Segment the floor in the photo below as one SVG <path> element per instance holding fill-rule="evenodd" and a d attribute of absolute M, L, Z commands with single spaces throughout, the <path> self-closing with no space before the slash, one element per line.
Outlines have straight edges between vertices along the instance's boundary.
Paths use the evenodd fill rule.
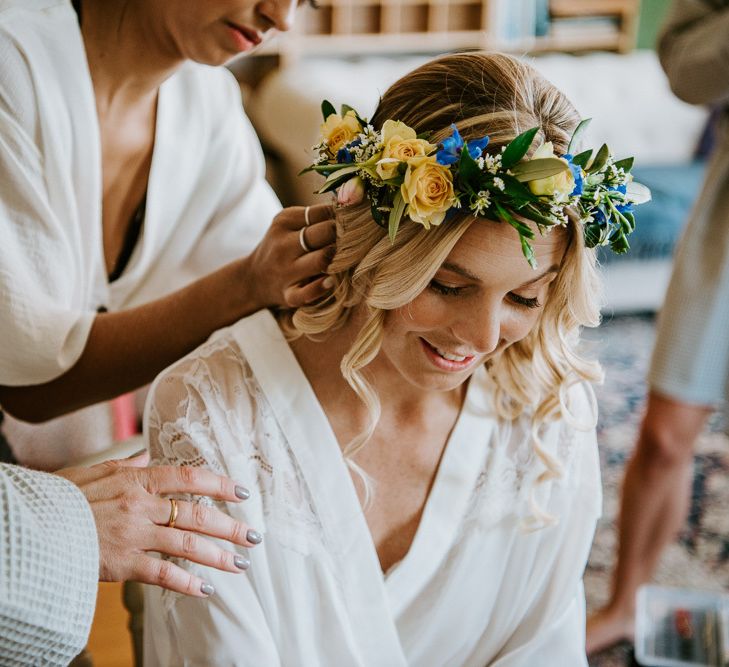
<path fill-rule="evenodd" d="M 122 585 L 115 583 L 101 583 L 99 587 L 96 612 L 88 644 L 88 650 L 93 660 L 94 667 L 131 667 L 133 663 L 133 656 L 130 636 L 127 626 L 128 615 L 122 603 Z"/>

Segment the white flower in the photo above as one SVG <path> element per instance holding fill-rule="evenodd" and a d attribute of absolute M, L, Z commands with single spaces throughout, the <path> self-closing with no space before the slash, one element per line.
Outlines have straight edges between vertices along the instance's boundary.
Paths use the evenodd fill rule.
<path fill-rule="evenodd" d="M 483 158 L 483 162 L 485 167 L 488 172 L 492 174 L 496 174 L 500 170 L 501 166 L 502 158 L 500 154 L 493 156 L 489 154 L 484 154 Z M 481 168 L 483 169 L 483 165 Z"/>
<path fill-rule="evenodd" d="M 484 190 L 480 190 L 477 194 L 476 200 L 472 204 L 471 208 L 477 215 L 481 215 L 489 207 L 490 201 L 490 193 Z"/>
<path fill-rule="evenodd" d="M 505 187 L 505 185 L 502 179 L 498 177 L 494 177 L 493 182 L 494 186 L 501 191 L 504 191 Z"/>

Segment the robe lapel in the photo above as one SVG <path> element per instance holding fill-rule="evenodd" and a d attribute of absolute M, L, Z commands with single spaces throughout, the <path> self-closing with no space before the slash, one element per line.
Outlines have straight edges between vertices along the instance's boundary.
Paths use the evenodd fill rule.
<path fill-rule="evenodd" d="M 437 474 L 412 544 L 406 556 L 388 575 L 386 583 L 394 615 L 396 619 L 429 582 L 453 547 L 461 521 L 466 511 L 478 477 L 484 468 L 495 423 L 485 387 L 488 381 L 484 368 L 477 371 L 470 381 L 463 407 L 446 446 Z"/>
<path fill-rule="evenodd" d="M 324 528 L 327 544 L 332 546 L 334 561 L 339 569 L 337 573 L 352 620 L 351 626 L 357 633 L 357 642 L 368 663 L 388 667 L 403 667 L 407 665 L 398 634 L 376 552 L 347 467 L 333 431 L 312 389 L 272 315 L 266 309 L 234 326 L 235 336 L 274 412 L 312 494 L 313 503 Z"/>

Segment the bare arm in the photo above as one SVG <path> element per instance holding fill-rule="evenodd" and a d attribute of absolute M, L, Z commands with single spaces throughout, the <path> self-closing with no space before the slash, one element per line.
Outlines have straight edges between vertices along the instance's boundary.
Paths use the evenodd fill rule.
<path fill-rule="evenodd" d="M 263 240 L 250 256 L 234 262 L 174 293 L 139 307 L 114 313 L 99 314 L 95 319 L 85 348 L 77 363 L 65 374 L 45 384 L 25 387 L 0 387 L 0 405 L 17 418 L 32 422 L 40 422 L 113 397 L 149 383 L 161 370 L 199 345 L 214 331 L 262 308 L 275 305 L 296 306 L 320 297 L 325 293 L 322 274 L 328 263 L 329 246 L 335 238 L 330 206 L 311 207 L 310 219 L 313 223 L 306 232 L 306 242 L 314 251 L 304 253 L 299 243 L 299 232 L 304 223 L 304 209 L 300 207 L 283 210 L 277 217 Z"/>
<path fill-rule="evenodd" d="M 661 63 L 668 76 L 673 91 L 680 99 L 693 104 L 709 104 L 729 101 L 729 10 L 729 5 L 718 0 L 674 0 L 659 38 L 658 51 Z"/>

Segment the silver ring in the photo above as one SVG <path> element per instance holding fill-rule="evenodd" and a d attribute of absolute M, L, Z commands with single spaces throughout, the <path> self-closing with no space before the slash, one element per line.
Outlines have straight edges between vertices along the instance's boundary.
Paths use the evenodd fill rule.
<path fill-rule="evenodd" d="M 311 207 L 310 206 L 306 206 L 304 210 L 305 226 L 309 226 L 311 223 L 309 217 L 309 211 Z"/>
<path fill-rule="evenodd" d="M 306 227 L 301 227 L 299 234 L 299 242 L 301 247 L 305 253 L 311 252 L 312 248 L 308 246 L 307 241 L 306 243 L 304 232 L 305 234 Z"/>

